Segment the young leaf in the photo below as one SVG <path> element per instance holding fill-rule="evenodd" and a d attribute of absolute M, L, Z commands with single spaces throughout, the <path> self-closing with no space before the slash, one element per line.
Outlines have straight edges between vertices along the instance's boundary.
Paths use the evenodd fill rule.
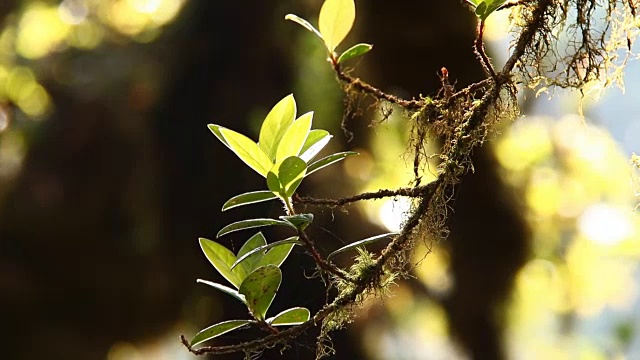
<path fill-rule="evenodd" d="M 207 285 L 208 285 L 221 291 L 233 297 L 246 304 L 246 300 L 244 295 L 241 294 L 237 291 L 221 284 L 216 283 L 201 279 L 197 279 L 197 283 L 201 283 Z"/>
<path fill-rule="evenodd" d="M 347 245 L 331 253 L 327 256 L 327 260 L 336 255 L 342 252 L 369 244 L 394 235 L 398 235 L 398 233 L 386 233 L 361 240 Z"/>
<path fill-rule="evenodd" d="M 247 304 L 251 312 L 256 319 L 261 320 L 265 318 L 266 313 L 274 298 L 280 285 L 282 278 L 281 270 L 276 265 L 267 265 L 258 268 L 248 275 L 239 288 L 239 292 L 245 296 Z"/>
<path fill-rule="evenodd" d="M 265 226 L 280 225 L 286 226 L 294 228 L 289 222 L 267 218 L 260 218 L 256 219 L 244 220 L 230 224 L 226 226 L 218 232 L 217 237 L 218 238 L 226 234 L 236 231 L 252 228 Z M 231 264 L 236 260 L 234 259 L 230 264 Z"/>
<path fill-rule="evenodd" d="M 355 45 L 350 48 L 341 54 L 338 59 L 338 63 L 342 63 L 347 60 L 360 56 L 365 54 L 371 50 L 373 46 L 369 44 L 363 43 Z"/>
<path fill-rule="evenodd" d="M 313 112 L 308 112 L 300 117 L 290 125 L 282 137 L 277 149 L 275 159 L 277 163 L 291 156 L 298 156 L 305 142 L 310 131 L 313 117 Z"/>
<path fill-rule="evenodd" d="M 314 162 L 307 167 L 307 171 L 305 177 L 316 171 L 340 161 L 349 156 L 355 155 L 359 154 L 356 152 L 342 152 L 340 153 L 332 154 Z"/>
<path fill-rule="evenodd" d="M 272 161 L 258 145 L 246 136 L 228 129 L 220 127 L 220 131 L 232 151 L 244 162 L 251 168 L 264 177 L 265 177 L 273 165 Z"/>
<path fill-rule="evenodd" d="M 264 236 L 260 231 L 246 241 L 239 251 L 238 250 L 237 258 L 243 257 L 245 260 L 241 265 L 244 275 L 251 273 L 255 268 L 254 264 L 261 259 L 263 254 L 256 252 L 252 251 L 256 249 L 266 245 L 267 244 L 266 240 Z M 232 264 L 231 268 L 234 272 L 238 270 L 233 269 L 237 263 L 238 265 L 238 259 Z M 241 278 L 239 274 L 238 277 L 240 280 L 244 280 L 244 277 Z M 250 255 L 246 256 L 249 252 L 254 252 Z"/>
<path fill-rule="evenodd" d="M 301 245 L 302 243 L 298 241 L 299 237 L 295 236 L 283 240 L 277 241 L 273 243 L 260 246 L 242 255 L 239 254 L 237 259 L 235 263 L 230 266 L 233 270 L 237 265 L 246 263 L 244 262 L 249 260 L 248 258 L 259 253 L 262 254 L 266 251 L 270 249 L 274 249 L 281 246 L 288 245 Z M 258 264 L 262 262 L 260 260 L 256 262 L 254 267 L 251 271 L 258 267 Z M 269 263 L 261 264 L 261 265 L 274 264 L 278 266 L 281 264 Z"/>
<path fill-rule="evenodd" d="M 289 326 L 302 324 L 310 319 L 310 312 L 308 309 L 301 307 L 294 307 L 281 312 L 275 316 L 266 320 L 266 322 L 273 326 Z"/>
<path fill-rule="evenodd" d="M 222 134 L 220 130 L 222 127 L 218 125 L 212 124 L 208 124 L 208 127 L 213 134 L 226 146 L 230 149 L 232 149 L 231 148 L 226 140 Z"/>
<path fill-rule="evenodd" d="M 278 198 L 270 191 L 264 191 L 257 191 L 244 193 L 233 197 L 226 202 L 225 203 L 222 208 L 222 212 L 239 206 L 257 203 L 272 200 Z"/>
<path fill-rule="evenodd" d="M 313 33 L 320 39 L 324 41 L 322 36 L 318 30 L 314 27 L 306 20 L 293 14 L 288 14 L 285 16 L 285 20 L 289 20 L 294 22 L 297 23 Z"/>
<path fill-rule="evenodd" d="M 285 196 L 284 191 L 281 186 L 280 181 L 278 177 L 274 171 L 277 171 L 277 169 L 272 169 L 267 175 L 266 180 L 268 188 L 272 193 L 282 198 L 286 197 Z"/>
<path fill-rule="evenodd" d="M 309 133 L 305 142 L 300 152 L 300 157 L 306 162 L 308 162 L 316 156 L 326 145 L 332 137 L 326 130 L 318 129 L 312 129 Z"/>
<path fill-rule="evenodd" d="M 319 31 L 321 34 L 329 53 L 333 53 L 335 49 L 344 39 L 352 28 L 355 18 L 355 5 L 354 0 L 326 0 L 321 8 L 319 16 Z"/>
<path fill-rule="evenodd" d="M 190 346 L 195 346 L 231 331 L 238 329 L 250 323 L 250 320 L 230 320 L 216 324 L 204 329 L 195 335 L 191 341 Z"/>
<path fill-rule="evenodd" d="M 242 281 L 238 277 L 230 268 L 232 264 L 236 261 L 236 256 L 228 249 L 217 242 L 202 238 L 200 238 L 199 241 L 201 248 L 206 257 L 218 272 L 227 280 L 237 288 L 239 287 Z"/>
<path fill-rule="evenodd" d="M 312 213 L 308 213 L 304 214 L 299 214 L 288 216 L 280 216 L 279 218 L 281 219 L 289 222 L 301 231 L 303 230 L 313 221 L 314 217 Z"/>
<path fill-rule="evenodd" d="M 292 93 L 278 102 L 270 111 L 266 117 L 261 127 L 259 137 L 259 146 L 273 163 L 275 162 L 276 152 L 279 146 L 280 141 L 293 122 L 296 116 L 296 104 Z"/>
<path fill-rule="evenodd" d="M 278 169 L 278 178 L 280 183 L 280 187 L 283 192 L 285 197 L 291 197 L 303 179 L 307 168 L 306 162 L 297 156 L 292 156 L 283 160 Z"/>

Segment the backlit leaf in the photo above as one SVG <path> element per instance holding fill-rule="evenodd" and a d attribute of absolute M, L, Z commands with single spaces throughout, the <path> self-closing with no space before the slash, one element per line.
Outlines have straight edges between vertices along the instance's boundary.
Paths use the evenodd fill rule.
<path fill-rule="evenodd" d="M 307 167 L 306 162 L 297 156 L 292 156 L 283 160 L 278 169 L 278 178 L 285 197 L 291 197 L 304 177 Z"/>
<path fill-rule="evenodd" d="M 273 163 L 275 162 L 276 152 L 284 135 L 293 122 L 296 116 L 296 105 L 294 97 L 290 94 L 278 102 L 270 111 L 266 117 L 261 127 L 259 135 L 259 146 Z"/>
<path fill-rule="evenodd" d="M 228 321 L 222 322 L 211 326 L 199 332 L 191 341 L 190 346 L 195 346 L 231 331 L 238 329 L 250 323 L 250 320 L 230 320 Z"/>
<path fill-rule="evenodd" d="M 305 142 L 310 131 L 313 117 L 313 112 L 308 112 L 300 117 L 290 125 L 284 134 L 278 146 L 275 159 L 279 162 L 291 156 L 298 156 Z"/>
<path fill-rule="evenodd" d="M 311 160 L 325 147 L 332 137 L 326 130 L 318 129 L 312 129 L 309 133 L 305 142 L 300 152 L 300 156 L 305 162 L 309 162 Z"/>
<path fill-rule="evenodd" d="M 294 307 L 281 312 L 275 316 L 266 320 L 270 324 L 273 326 L 289 326 L 302 324 L 310 319 L 310 312 L 308 309 L 301 307 Z"/>
<path fill-rule="evenodd" d="M 319 31 L 322 35 L 322 37 L 329 52 L 333 53 L 335 49 L 344 39 L 352 28 L 355 18 L 355 4 L 353 0 L 326 0 L 321 8 L 319 18 Z"/>
<path fill-rule="evenodd" d="M 314 27 L 306 20 L 296 15 L 292 14 L 287 14 L 285 17 L 286 20 L 289 20 L 297 23 L 313 33 L 320 39 L 323 40 L 323 38 L 319 31 Z"/>
<path fill-rule="evenodd" d="M 290 223 L 285 221 L 268 218 L 260 218 L 256 219 L 243 220 L 233 223 L 226 226 L 218 232 L 217 237 L 220 237 L 226 234 L 236 231 L 252 228 L 265 226 L 280 225 L 291 227 L 294 227 Z M 231 264 L 236 260 L 234 259 L 230 264 Z"/>
<path fill-rule="evenodd" d="M 222 212 L 239 206 L 262 202 L 272 200 L 278 198 L 270 191 L 262 190 L 264 191 L 257 191 L 244 193 L 233 197 L 226 202 L 225 203 L 222 208 Z"/>
<path fill-rule="evenodd" d="M 398 233 L 388 233 L 384 234 L 378 235 L 368 238 L 352 243 L 340 248 L 337 250 L 331 253 L 327 256 L 327 260 L 336 255 L 343 252 L 370 244 L 391 236 L 398 235 Z"/>
<path fill-rule="evenodd" d="M 246 304 L 246 301 L 244 295 L 240 294 L 237 290 L 233 289 L 218 283 L 216 283 L 201 279 L 197 279 L 197 283 L 201 283 L 210 286 L 231 296 Z"/>
<path fill-rule="evenodd" d="M 307 171 L 305 177 L 310 175 L 312 173 L 335 163 L 344 159 L 349 156 L 357 155 L 357 152 L 342 152 L 340 153 L 332 154 L 314 162 L 307 167 Z"/>
<path fill-rule="evenodd" d="M 340 55 L 338 59 L 338 63 L 342 63 L 345 61 L 365 54 L 371 50 L 373 46 L 369 44 L 362 43 L 355 45 L 345 51 Z"/>
<path fill-rule="evenodd" d="M 301 243 L 296 242 L 292 242 L 288 244 L 282 244 L 278 246 L 272 248 L 255 264 L 255 268 L 271 264 L 280 267 L 289 255 L 295 245 L 300 245 Z"/>
<path fill-rule="evenodd" d="M 263 320 L 279 288 L 282 278 L 281 270 L 276 265 L 267 265 L 258 268 L 248 275 L 239 288 L 239 292 L 244 295 L 248 306 L 253 315 L 256 319 Z"/>
<path fill-rule="evenodd" d="M 236 256 L 228 249 L 217 242 L 202 238 L 200 238 L 199 241 L 201 248 L 206 257 L 218 272 L 227 280 L 237 288 L 239 287 L 242 281 L 238 277 L 230 268 L 233 263 L 237 260 Z"/>
<path fill-rule="evenodd" d="M 299 241 L 297 235 L 286 239 L 274 242 L 270 244 L 266 244 L 256 248 L 242 255 L 239 255 L 236 261 L 231 267 L 232 269 L 239 265 L 243 264 L 250 259 L 248 258 L 257 254 L 263 254 L 269 249 L 273 250 L 278 247 L 282 247 L 286 245 L 302 245 Z M 255 263 L 254 267 L 251 271 L 260 266 L 271 264 L 278 266 L 280 266 L 282 262 L 277 263 L 275 262 L 262 262 L 262 259 L 261 259 Z"/>
<path fill-rule="evenodd" d="M 245 275 L 251 273 L 255 268 L 254 264 L 261 259 L 263 254 L 259 252 L 254 252 L 255 249 L 267 245 L 266 239 L 262 233 L 258 232 L 246 241 L 239 251 L 238 250 L 237 259 L 242 257 L 246 260 L 241 264 L 240 264 L 244 271 L 243 272 Z M 231 269 L 235 272 L 234 266 L 238 263 L 238 259 L 232 264 Z M 252 254 L 248 256 L 244 256 L 251 252 Z M 245 280 L 242 277 L 241 280 Z"/>
<path fill-rule="evenodd" d="M 269 170 L 273 165 L 272 161 L 258 145 L 246 136 L 228 129 L 220 127 L 220 131 L 232 151 L 251 168 L 264 177 L 266 177 Z"/>

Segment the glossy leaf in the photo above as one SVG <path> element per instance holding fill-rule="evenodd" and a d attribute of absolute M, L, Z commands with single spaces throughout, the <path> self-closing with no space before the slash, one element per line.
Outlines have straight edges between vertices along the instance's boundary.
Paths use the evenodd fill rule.
<path fill-rule="evenodd" d="M 261 266 L 272 265 L 281 266 L 291 252 L 294 246 L 301 243 L 292 243 L 287 244 L 283 244 L 272 248 L 255 264 L 255 269 Z"/>
<path fill-rule="evenodd" d="M 253 251 L 257 248 L 267 245 L 266 239 L 262 233 L 258 232 L 246 241 L 239 251 L 238 250 L 237 258 L 243 257 L 245 260 L 240 266 L 244 271 L 245 276 L 250 273 L 255 269 L 255 263 L 262 257 L 262 253 L 254 252 L 252 255 L 246 256 L 249 253 Z M 232 270 L 237 271 L 234 268 L 238 262 L 238 260 L 236 260 L 231 267 Z M 240 280 L 244 280 L 243 276 Z"/>
<path fill-rule="evenodd" d="M 275 161 L 279 162 L 291 156 L 298 156 L 305 142 L 310 131 L 313 117 L 313 112 L 308 112 L 300 117 L 290 125 L 282 137 L 277 149 Z"/>
<path fill-rule="evenodd" d="M 278 179 L 280 183 L 280 187 L 283 191 L 283 195 L 286 197 L 291 197 L 301 182 L 305 175 L 307 167 L 306 162 L 297 156 L 292 156 L 283 160 L 278 169 Z"/>
<path fill-rule="evenodd" d="M 233 197 L 225 202 L 221 210 L 224 211 L 237 207 L 276 199 L 277 197 L 270 191 L 262 190 L 264 191 L 257 191 L 244 193 Z"/>
<path fill-rule="evenodd" d="M 273 165 L 272 161 L 267 155 L 257 144 L 247 137 L 234 131 L 221 127 L 220 126 L 220 131 L 232 151 L 244 162 L 251 168 L 264 177 L 265 177 Z"/>
<path fill-rule="evenodd" d="M 265 321 L 273 326 L 289 326 L 302 324 L 310 319 L 310 311 L 303 307 L 294 307 L 281 312 L 275 316 Z"/>
<path fill-rule="evenodd" d="M 270 111 L 263 122 L 260 130 L 259 139 L 259 146 L 271 161 L 275 162 L 276 153 L 280 143 L 284 135 L 293 122 L 296 116 L 296 105 L 294 97 L 290 94 L 278 102 Z"/>
<path fill-rule="evenodd" d="M 332 137 L 326 130 L 318 129 L 312 129 L 309 133 L 305 142 L 300 152 L 300 157 L 306 162 L 308 162 L 314 158 L 328 143 Z"/>
<path fill-rule="evenodd" d="M 313 220 L 315 216 L 311 213 L 306 213 L 304 214 L 299 214 L 288 216 L 280 216 L 279 218 L 281 219 L 289 222 L 301 231 L 305 229 Z"/>
<path fill-rule="evenodd" d="M 338 59 L 338 63 L 342 63 L 347 60 L 364 55 L 371 50 L 373 46 L 369 44 L 363 43 L 355 45 L 350 48 L 342 53 Z"/>
<path fill-rule="evenodd" d="M 249 320 L 229 320 L 216 324 L 204 329 L 195 335 L 191 341 L 190 346 L 195 346 L 219 336 L 229 332 L 241 328 L 252 322 Z"/>
<path fill-rule="evenodd" d="M 285 197 L 284 192 L 284 190 L 282 189 L 280 181 L 277 175 L 274 171 L 277 171 L 277 169 L 272 169 L 267 175 L 266 181 L 267 183 L 268 189 L 278 196 L 283 198 Z"/>
<path fill-rule="evenodd" d="M 342 152 L 340 153 L 332 154 L 314 162 L 307 167 L 307 171 L 305 177 L 310 175 L 312 173 L 335 163 L 344 159 L 349 156 L 357 155 L 357 152 Z"/>
<path fill-rule="evenodd" d="M 370 244 L 391 236 L 398 235 L 398 233 L 387 233 L 368 238 L 352 243 L 340 248 L 337 250 L 331 253 L 327 256 L 327 260 L 336 255 L 343 252 Z"/>
<path fill-rule="evenodd" d="M 270 244 L 265 244 L 253 249 L 245 254 L 239 255 L 235 263 L 231 265 L 232 269 L 239 265 L 243 265 L 246 261 L 250 260 L 247 258 L 260 254 L 264 254 L 267 250 L 272 249 L 272 250 L 278 247 L 286 245 L 291 245 L 302 244 L 297 240 L 300 239 L 296 236 L 274 242 Z M 254 267 L 251 271 L 261 265 L 273 264 L 279 266 L 282 262 L 278 264 L 271 262 L 266 263 L 262 264 L 263 263 L 256 262 Z"/>
<path fill-rule="evenodd" d="M 208 124 L 208 127 L 213 134 L 226 146 L 230 149 L 231 149 L 228 143 L 222 134 L 220 130 L 222 127 L 218 125 L 212 124 Z"/>
<path fill-rule="evenodd" d="M 326 0 L 321 8 L 319 16 L 319 30 L 329 52 L 333 53 L 335 49 L 344 39 L 352 28 L 355 18 L 355 4 L 353 0 Z"/>
<path fill-rule="evenodd" d="M 237 231 L 245 229 L 260 227 L 265 226 L 282 225 L 290 227 L 294 227 L 290 223 L 285 221 L 268 218 L 260 218 L 256 219 L 244 220 L 230 224 L 226 226 L 218 232 L 217 236 L 218 238 L 226 234 Z"/>
<path fill-rule="evenodd" d="M 255 318 L 259 320 L 263 320 L 279 288 L 282 278 L 281 270 L 276 265 L 267 265 L 258 268 L 248 275 L 239 288 L 239 292 L 245 296 L 247 305 Z"/>
<path fill-rule="evenodd" d="M 286 20 L 289 20 L 294 22 L 297 23 L 313 33 L 320 39 L 324 41 L 322 36 L 320 32 L 306 20 L 296 15 L 292 14 L 287 14 L 285 17 Z"/>
<path fill-rule="evenodd" d="M 230 250 L 218 243 L 204 238 L 200 238 L 199 241 L 201 248 L 206 257 L 214 267 L 223 277 L 237 288 L 239 287 L 242 281 L 231 269 L 231 265 L 236 261 L 236 256 Z"/>
<path fill-rule="evenodd" d="M 499 8 L 506 3 L 506 0 L 473 0 L 472 2 L 476 5 L 475 12 L 478 17 L 482 20 L 486 20 L 486 18 Z"/>
<path fill-rule="evenodd" d="M 233 297 L 246 304 L 246 300 L 244 295 L 240 294 L 237 290 L 230 288 L 221 284 L 201 279 L 197 279 L 197 283 L 201 283 L 212 287 Z"/>

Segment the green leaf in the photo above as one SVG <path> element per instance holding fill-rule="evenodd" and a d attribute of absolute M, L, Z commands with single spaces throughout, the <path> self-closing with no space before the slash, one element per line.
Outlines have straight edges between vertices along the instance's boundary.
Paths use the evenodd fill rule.
<path fill-rule="evenodd" d="M 278 197 L 285 198 L 284 191 L 281 187 L 280 181 L 274 170 L 277 171 L 277 169 L 274 169 L 268 173 L 266 178 L 268 189 L 274 193 L 272 194 L 276 194 Z"/>
<path fill-rule="evenodd" d="M 322 36 L 321 33 L 306 20 L 293 14 L 287 14 L 285 17 L 286 20 L 289 20 L 294 22 L 297 23 L 313 33 L 320 39 L 324 41 Z"/>
<path fill-rule="evenodd" d="M 257 191 L 244 193 L 233 197 L 226 202 L 222 207 L 222 212 L 236 207 L 272 200 L 278 198 L 270 191 L 262 190 L 264 191 Z"/>
<path fill-rule="evenodd" d="M 352 28 L 355 18 L 355 4 L 353 0 L 326 0 L 321 8 L 319 16 L 319 31 L 322 35 L 322 37 L 329 52 L 333 53 L 335 49 L 344 39 Z"/>
<path fill-rule="evenodd" d="M 219 130 L 228 144 L 230 149 L 244 162 L 251 168 L 264 177 L 265 177 L 273 165 L 272 161 L 258 145 L 246 136 L 228 129 L 220 127 Z"/>
<path fill-rule="evenodd" d="M 231 331 L 238 329 L 250 323 L 250 320 L 229 320 L 216 324 L 204 329 L 195 335 L 191 341 L 190 346 L 195 346 Z"/>
<path fill-rule="evenodd" d="M 289 255 L 295 245 L 299 245 L 301 243 L 293 243 L 288 244 L 283 244 L 272 248 L 255 264 L 255 268 L 271 264 L 280 267 Z M 285 240 L 292 239 L 290 238 Z"/>
<path fill-rule="evenodd" d="M 220 130 L 222 127 L 218 125 L 213 124 L 209 124 L 208 127 L 213 134 L 226 146 L 230 149 L 232 149 L 231 148 L 226 140 L 222 134 Z"/>
<path fill-rule="evenodd" d="M 279 288 L 282 278 L 281 270 L 276 265 L 266 265 L 256 269 L 250 274 L 246 278 L 242 283 L 240 287 L 239 292 L 245 296 L 247 304 L 254 317 L 259 320 L 263 320 Z"/>
<path fill-rule="evenodd" d="M 270 111 L 266 117 L 261 127 L 259 135 L 259 146 L 268 157 L 272 163 L 275 162 L 277 150 L 283 137 L 293 122 L 296 116 L 296 105 L 294 97 L 290 94 L 278 102 Z M 271 168 L 269 167 L 267 171 Z"/>
<path fill-rule="evenodd" d="M 267 218 L 258 218 L 256 219 L 244 220 L 233 223 L 226 226 L 218 232 L 217 236 L 218 238 L 226 234 L 236 231 L 252 228 L 265 226 L 280 225 L 291 227 L 294 228 L 289 222 Z"/>
<path fill-rule="evenodd" d="M 237 291 L 233 289 L 218 283 L 216 283 L 201 279 L 197 279 L 197 283 L 201 283 L 207 285 L 208 285 L 233 297 L 246 304 L 246 301 L 245 296 L 241 294 Z"/>
<path fill-rule="evenodd" d="M 343 152 L 330 155 L 323 158 L 314 162 L 307 167 L 307 171 L 305 177 L 308 176 L 312 173 L 335 163 L 344 159 L 349 156 L 358 155 L 358 152 Z"/>
<path fill-rule="evenodd" d="M 239 266 L 250 260 L 248 258 L 254 255 L 259 254 L 264 254 L 268 250 L 287 245 L 301 245 L 302 243 L 298 241 L 298 236 L 294 236 L 283 240 L 277 241 L 270 244 L 266 244 L 258 247 L 242 255 L 239 254 L 237 259 L 235 263 L 230 266 L 233 270 L 238 264 Z M 270 262 L 266 263 L 261 263 L 261 259 L 255 263 L 254 268 L 250 270 L 252 271 L 259 266 L 263 266 L 268 264 L 272 264 L 280 266 L 282 262 L 278 264 Z"/>
<path fill-rule="evenodd" d="M 288 216 L 280 216 L 279 218 L 281 219 L 289 222 L 301 231 L 303 230 L 313 221 L 314 217 L 312 213 L 308 213 L 304 214 L 299 214 Z"/>
<path fill-rule="evenodd" d="M 236 261 L 236 257 L 230 250 L 218 243 L 204 238 L 200 238 L 199 241 L 201 248 L 206 257 L 218 272 L 227 280 L 237 288 L 241 285 L 242 280 L 238 278 L 237 274 L 230 269 L 231 265 Z"/>
<path fill-rule="evenodd" d="M 342 53 L 338 59 L 338 63 L 342 63 L 347 60 L 364 55 L 371 50 L 373 46 L 371 44 L 362 43 L 355 45 L 350 48 Z"/>
<path fill-rule="evenodd" d="M 283 192 L 285 197 L 291 197 L 303 179 L 307 168 L 306 162 L 297 156 L 292 156 L 283 160 L 277 169 L 278 173 L 278 179 L 280 183 L 280 187 Z"/>
<path fill-rule="evenodd" d="M 370 244 L 385 238 L 396 235 L 399 235 L 399 233 L 386 233 L 361 240 L 347 245 L 331 253 L 327 256 L 327 260 L 336 255 L 345 251 Z"/>
<path fill-rule="evenodd" d="M 262 254 L 257 252 L 252 251 L 263 246 L 267 244 L 266 240 L 264 236 L 260 231 L 246 241 L 237 254 L 237 259 L 242 257 L 246 260 L 241 264 L 241 266 L 245 275 L 251 273 L 255 268 L 255 264 L 262 258 Z M 234 267 L 238 264 L 238 259 L 232 264 L 231 269 L 235 271 Z M 251 255 L 247 256 L 246 255 L 251 252 L 253 252 Z M 242 277 L 241 280 L 245 280 Z"/>
<path fill-rule="evenodd" d="M 300 117 L 290 125 L 284 134 L 278 146 L 275 159 L 276 163 L 292 156 L 298 156 L 305 142 L 310 131 L 313 117 L 313 112 L 308 112 Z"/>
<path fill-rule="evenodd" d="M 485 2 L 482 2 L 478 4 L 475 10 L 475 14 L 480 18 L 484 20 L 486 18 L 485 13 L 487 7 Z"/>
<path fill-rule="evenodd" d="M 289 326 L 302 324 L 310 319 L 310 311 L 303 307 L 296 307 L 285 310 L 281 312 L 275 316 L 266 320 L 266 322 L 273 326 Z"/>
<path fill-rule="evenodd" d="M 318 129 L 312 129 L 309 133 L 305 142 L 300 152 L 300 157 L 306 162 L 308 162 L 316 156 L 326 145 L 332 137 L 326 130 Z"/>

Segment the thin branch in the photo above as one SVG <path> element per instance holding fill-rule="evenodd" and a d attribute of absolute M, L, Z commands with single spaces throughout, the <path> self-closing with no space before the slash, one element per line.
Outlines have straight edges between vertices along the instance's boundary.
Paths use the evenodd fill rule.
<path fill-rule="evenodd" d="M 483 37 L 485 25 L 485 21 L 481 19 L 478 23 L 476 33 L 476 39 L 474 42 L 474 52 L 478 57 L 483 68 L 486 74 L 492 78 L 493 78 L 496 83 L 498 82 L 498 78 L 496 73 L 485 51 L 484 46 Z"/>
<path fill-rule="evenodd" d="M 321 205 L 325 205 L 333 207 L 337 207 L 356 202 L 366 200 L 377 200 L 390 197 L 402 196 L 409 197 L 422 197 L 432 186 L 430 182 L 429 184 L 421 186 L 409 188 L 403 188 L 392 190 L 388 189 L 384 189 L 374 192 L 368 192 L 349 197 L 345 197 L 337 199 L 318 199 L 310 197 L 299 197 L 296 195 L 295 201 L 302 204 Z"/>

